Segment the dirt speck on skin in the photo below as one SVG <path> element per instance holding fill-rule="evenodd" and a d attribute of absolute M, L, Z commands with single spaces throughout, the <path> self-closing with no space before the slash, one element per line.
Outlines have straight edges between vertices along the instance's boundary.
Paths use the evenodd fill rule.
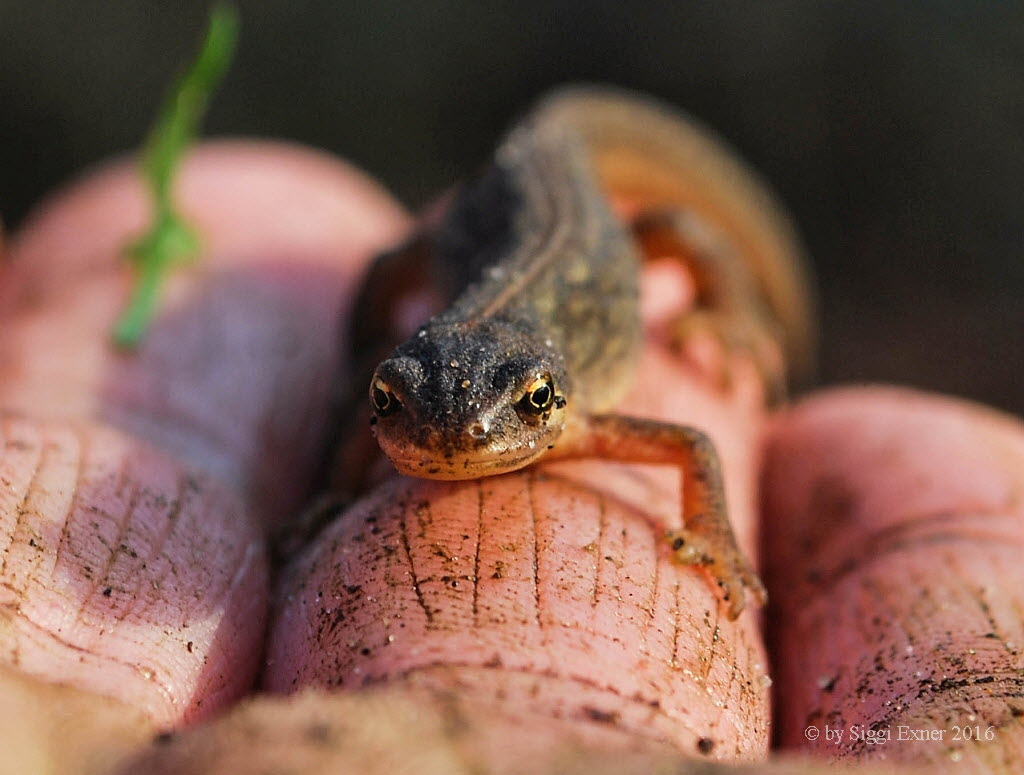
<path fill-rule="evenodd" d="M 619 721 L 620 715 L 617 711 L 608 711 L 590 706 L 584 706 L 582 710 L 586 717 L 596 722 L 604 724 L 615 724 Z"/>

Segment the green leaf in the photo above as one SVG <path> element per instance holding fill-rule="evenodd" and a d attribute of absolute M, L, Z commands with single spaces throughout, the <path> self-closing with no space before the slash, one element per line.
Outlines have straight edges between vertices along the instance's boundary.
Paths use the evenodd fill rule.
<path fill-rule="evenodd" d="M 141 161 L 142 172 L 153 201 L 153 218 L 149 231 L 125 250 L 136 269 L 135 287 L 128 304 L 116 324 L 113 333 L 115 344 L 124 347 L 135 346 L 143 334 L 156 307 L 162 282 L 171 267 L 194 258 L 199 253 L 200 239 L 174 208 L 172 189 L 175 176 L 185 151 L 196 135 L 210 98 L 222 81 L 235 51 L 238 32 L 238 17 L 234 7 L 220 3 L 212 8 L 208 28 L 198 56 L 176 82 L 161 110 L 144 144 Z"/>

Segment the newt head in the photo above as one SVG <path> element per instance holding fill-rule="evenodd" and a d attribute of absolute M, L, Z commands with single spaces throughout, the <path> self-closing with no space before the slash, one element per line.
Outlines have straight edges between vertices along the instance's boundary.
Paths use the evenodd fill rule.
<path fill-rule="evenodd" d="M 431 322 L 378 366 L 368 389 L 374 416 L 374 432 L 381 448 L 400 472 L 417 477 L 440 479 L 468 479 L 520 469 L 542 456 L 560 435 L 565 423 L 566 387 L 562 362 L 549 342 L 539 342 L 514 324 L 495 320 L 471 324 Z"/>

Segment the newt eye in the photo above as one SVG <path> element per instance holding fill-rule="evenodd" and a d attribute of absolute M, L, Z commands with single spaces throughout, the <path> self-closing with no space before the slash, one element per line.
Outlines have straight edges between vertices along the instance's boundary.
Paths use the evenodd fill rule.
<path fill-rule="evenodd" d="M 550 410 L 555 401 L 555 390 L 553 380 L 549 374 L 543 374 L 532 382 L 518 403 L 518 408 L 532 415 L 541 415 Z"/>
<path fill-rule="evenodd" d="M 371 403 L 378 416 L 387 416 L 399 410 L 402 405 L 388 384 L 383 381 L 379 377 L 375 377 L 371 385 L 370 394 Z"/>

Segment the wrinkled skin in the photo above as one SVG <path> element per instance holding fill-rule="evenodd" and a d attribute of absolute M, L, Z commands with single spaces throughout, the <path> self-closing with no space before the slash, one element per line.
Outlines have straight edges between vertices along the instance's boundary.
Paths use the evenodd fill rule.
<path fill-rule="evenodd" d="M 301 510 L 316 474 L 339 365 L 336 326 L 365 260 L 406 232 L 408 217 L 358 172 L 325 157 L 281 145 L 219 143 L 195 153 L 180 184 L 181 198 L 206 237 L 205 258 L 169 283 L 162 312 L 139 354 L 111 351 L 105 336 L 128 287 L 117 250 L 144 222 L 145 200 L 124 163 L 100 170 L 47 202 L 10 240 L 0 285 L 0 540 L 3 605 L 0 731 L 7 756 L 28 771 L 235 771 L 278 769 L 448 772 L 511 771 L 528 755 L 531 771 L 679 771 L 678 758 L 758 760 L 770 746 L 768 664 L 755 612 L 727 623 L 699 572 L 670 564 L 645 513 L 672 520 L 673 474 L 588 461 L 554 465 L 478 482 L 433 482 L 389 477 L 272 581 L 265 559 L 264 532 Z M 645 279 L 649 340 L 628 411 L 701 425 L 721 449 L 734 521 L 746 550 L 754 548 L 757 479 L 763 475 L 770 628 L 780 742 L 787 748 L 855 759 L 972 764 L 975 771 L 1010 770 L 1021 758 L 1019 561 L 1024 529 L 1024 434 L 1018 422 L 972 406 L 904 391 L 854 390 L 823 395 L 771 420 L 762 471 L 763 392 L 752 363 L 695 339 L 682 357 L 658 346 L 660 325 L 688 302 L 687 281 L 674 267 L 658 266 Z M 887 743 L 807 741 L 803 729 L 833 727 L 994 728 L 992 741 Z M 151 743 L 156 730 L 183 729 Z"/>

